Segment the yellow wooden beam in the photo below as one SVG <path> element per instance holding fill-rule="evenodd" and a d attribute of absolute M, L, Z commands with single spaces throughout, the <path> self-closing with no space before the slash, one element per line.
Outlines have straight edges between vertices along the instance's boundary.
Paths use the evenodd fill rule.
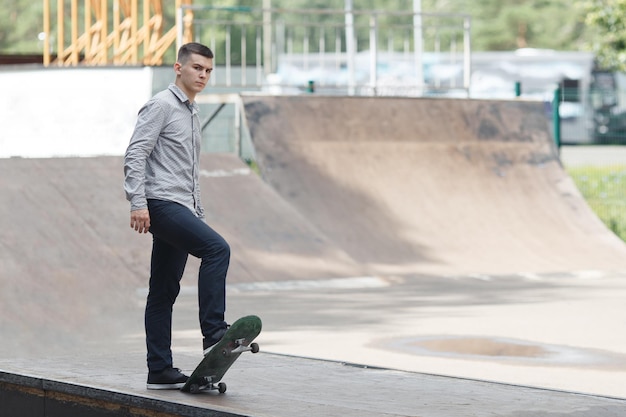
<path fill-rule="evenodd" d="M 63 55 L 64 47 L 64 0 L 57 0 L 57 56 L 58 66 L 63 65 L 65 58 Z"/>
<path fill-rule="evenodd" d="M 79 50 L 77 46 L 78 40 L 78 0 L 71 0 L 71 38 L 73 46 L 71 50 L 70 61 L 72 65 L 78 65 L 79 61 Z"/>
<path fill-rule="evenodd" d="M 66 0 L 56 0 L 56 28 L 51 27 L 53 13 L 50 0 L 43 0 L 44 65 L 51 65 L 50 40 L 56 35 L 57 58 L 54 62 L 58 66 L 83 64 L 87 65 L 121 65 L 142 63 L 146 65 L 160 65 L 166 52 L 176 40 L 177 27 L 165 28 L 162 0 L 143 0 L 140 13 L 139 0 L 70 0 L 69 26 L 71 32 L 68 40 L 64 30 L 66 23 L 65 8 Z M 184 42 L 191 41 L 193 12 L 186 9 L 184 18 L 184 36 Z M 193 0 L 176 0 L 175 6 L 191 5 Z M 80 32 L 79 15 L 82 7 L 82 33 Z"/>
<path fill-rule="evenodd" d="M 43 63 L 46 67 L 50 65 L 51 58 L 50 55 L 50 4 L 49 0 L 43 0 L 43 31 L 44 35 L 43 46 L 44 49 L 43 54 Z"/>

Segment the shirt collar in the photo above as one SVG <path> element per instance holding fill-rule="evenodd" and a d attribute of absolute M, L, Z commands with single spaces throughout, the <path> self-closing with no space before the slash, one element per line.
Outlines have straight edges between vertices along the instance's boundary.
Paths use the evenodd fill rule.
<path fill-rule="evenodd" d="M 187 104 L 187 105 L 192 107 L 194 113 L 198 111 L 198 107 L 196 103 L 195 102 L 191 103 L 189 99 L 183 91 L 174 83 L 170 83 L 168 87 L 169 90 L 183 103 Z"/>

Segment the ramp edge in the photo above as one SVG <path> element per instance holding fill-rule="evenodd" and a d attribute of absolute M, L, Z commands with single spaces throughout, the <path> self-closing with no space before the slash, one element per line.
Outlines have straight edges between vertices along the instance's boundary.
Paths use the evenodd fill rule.
<path fill-rule="evenodd" d="M 237 417 L 242 415 L 223 411 L 203 408 L 120 392 L 35 376 L 23 375 L 0 370 L 0 408 L 9 415 L 18 415 L 24 417 L 46 417 L 53 409 L 55 415 L 98 417 L 110 416 L 155 417 L 198 417 L 202 416 L 219 417 Z"/>

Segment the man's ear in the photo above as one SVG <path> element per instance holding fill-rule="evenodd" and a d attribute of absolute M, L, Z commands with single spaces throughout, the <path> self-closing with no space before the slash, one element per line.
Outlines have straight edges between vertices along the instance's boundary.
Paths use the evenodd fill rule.
<path fill-rule="evenodd" d="M 177 75 L 181 75 L 181 69 L 182 65 L 178 62 L 177 61 L 174 65 L 174 70 Z"/>

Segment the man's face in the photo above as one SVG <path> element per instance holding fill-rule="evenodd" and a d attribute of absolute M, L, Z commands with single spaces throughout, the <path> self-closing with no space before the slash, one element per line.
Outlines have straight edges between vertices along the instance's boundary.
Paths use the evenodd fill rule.
<path fill-rule="evenodd" d="M 213 69 L 213 59 L 196 54 L 191 54 L 185 63 L 177 62 L 174 66 L 177 77 L 176 83 L 186 94 L 189 98 L 193 100 L 196 94 L 201 92 L 207 84 Z"/>

